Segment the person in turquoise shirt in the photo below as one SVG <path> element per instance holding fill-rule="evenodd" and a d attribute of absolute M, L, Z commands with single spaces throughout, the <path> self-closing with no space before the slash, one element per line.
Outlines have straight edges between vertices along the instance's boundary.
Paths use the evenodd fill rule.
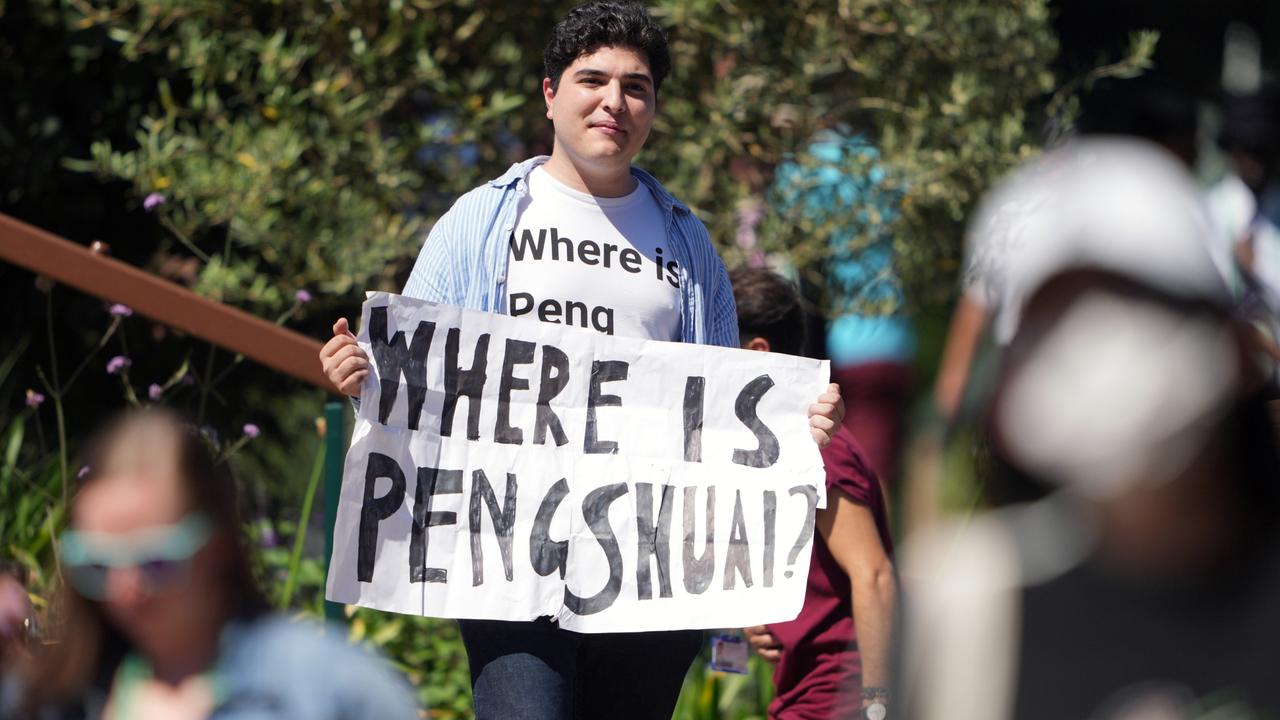
<path fill-rule="evenodd" d="M 891 184 L 876 149 L 863 136 L 838 128 L 821 131 L 803 152 L 778 167 L 769 200 L 782 215 L 801 219 L 826 235 L 830 253 L 825 273 L 831 310 L 826 327 L 826 351 L 847 406 L 843 424 L 855 435 L 883 483 L 892 484 L 898 473 L 898 457 L 902 439 L 902 414 L 912 388 L 911 368 L 916 348 L 916 338 L 895 269 L 892 239 L 886 230 L 897 214 L 902 192 Z"/>

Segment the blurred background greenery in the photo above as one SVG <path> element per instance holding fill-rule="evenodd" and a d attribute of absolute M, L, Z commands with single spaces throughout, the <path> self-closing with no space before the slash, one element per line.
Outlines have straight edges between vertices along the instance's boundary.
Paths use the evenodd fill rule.
<path fill-rule="evenodd" d="M 77 242 L 106 241 L 115 256 L 217 299 L 324 339 L 335 316 L 356 313 L 365 290 L 399 290 L 427 229 L 458 195 L 530 154 L 549 152 L 551 139 L 540 94 L 541 50 L 550 27 L 574 2 L 509 3 L 504 0 L 118 0 L 0 0 L 0 210 Z M 660 92 L 660 117 L 639 161 L 696 211 L 730 265 L 758 250 L 784 255 L 801 275 L 820 287 L 829 231 L 800 216 L 765 207 L 756 249 L 739 244 L 740 213 L 769 187 L 772 170 L 824 127 L 841 124 L 868 138 L 902 199 L 901 212 L 863 227 L 893 237 L 897 280 L 922 332 L 921 377 L 927 381 L 957 284 L 964 220 L 984 189 L 1009 168 L 1066 132 L 1086 81 L 1098 73 L 1128 77 L 1168 61 L 1193 89 L 1210 85 L 1214 44 L 1192 52 L 1158 43 L 1160 20 L 1099 4 L 1040 0 L 658 0 L 651 11 L 669 31 L 675 70 Z M 128 402 L 160 402 L 184 408 L 234 450 L 267 585 L 279 605 L 316 616 L 322 612 L 323 532 L 318 502 L 301 512 L 322 449 L 315 425 L 325 399 L 321 393 L 137 317 L 113 316 L 100 301 L 4 266 L 0 286 L 6 308 L 0 352 L 0 553 L 29 565 L 41 604 L 54 589 L 51 543 L 63 520 L 64 495 L 80 440 L 105 414 Z M 418 687 L 422 702 L 438 717 L 469 716 L 470 699 L 464 653 L 454 623 L 358 610 L 348 618 L 351 638 L 380 648 Z M 678 718 L 762 718 L 771 694 L 768 669 L 756 662 L 750 675 L 723 677 L 699 662 L 688 676 Z M 1250 3 L 1224 0 L 1192 39 L 1219 41 L 1227 19 L 1253 17 Z M 108 356 L 129 357 L 127 370 L 107 375 Z M 1174 36 L 1200 19 L 1174 20 Z"/>

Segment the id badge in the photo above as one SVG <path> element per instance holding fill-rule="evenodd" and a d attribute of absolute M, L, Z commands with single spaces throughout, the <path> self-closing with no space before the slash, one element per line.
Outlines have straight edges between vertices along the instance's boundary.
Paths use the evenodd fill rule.
<path fill-rule="evenodd" d="M 745 638 L 739 635 L 731 635 L 724 634 L 714 636 L 711 640 L 711 657 L 710 668 L 717 671 L 740 674 L 746 674 L 748 670 L 749 646 Z"/>

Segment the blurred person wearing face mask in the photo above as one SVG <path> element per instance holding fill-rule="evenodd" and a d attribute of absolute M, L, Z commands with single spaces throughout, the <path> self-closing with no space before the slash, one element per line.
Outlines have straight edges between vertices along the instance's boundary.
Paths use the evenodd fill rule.
<path fill-rule="evenodd" d="M 1127 720 L 1140 718 L 1249 717 L 1280 711 L 1280 690 L 1272 676 L 1280 657 L 1280 618 L 1273 609 L 1280 605 L 1280 468 L 1246 335 L 1231 318 L 1231 298 L 1208 256 L 1193 183 L 1176 161 L 1152 146 L 1121 140 L 1076 142 L 1045 157 L 1055 172 L 1032 177 L 1049 198 L 1029 220 L 1042 242 L 1011 259 L 1010 274 L 1026 289 L 1018 329 L 1005 352 L 988 418 L 996 481 L 1030 487 L 1044 498 L 990 513 L 909 541 L 906 554 L 905 639 L 898 680 L 904 699 L 902 718 L 1007 718 Z"/>
<path fill-rule="evenodd" d="M 1020 310 L 1027 290 L 1010 267 L 1013 256 L 1043 241 L 1033 225 L 1041 208 L 1054 200 L 1055 187 L 1033 179 L 1057 172 L 1054 153 L 1046 161 L 1030 163 L 985 196 L 966 233 L 962 292 L 954 311 L 935 386 L 935 406 L 947 423 L 973 409 L 964 399 L 981 396 L 985 380 L 979 362 L 984 340 L 989 340 L 999 350 L 1007 346 L 1018 327 Z M 1115 138 L 1144 139 L 1165 149 L 1188 169 L 1195 166 L 1198 125 L 1196 101 L 1179 88 L 1151 78 L 1100 81 L 1089 93 L 1075 128 L 1078 139 Z M 1217 246 L 1208 234 L 1204 239 L 1210 246 L 1209 258 L 1224 276 L 1231 270 L 1230 250 Z"/>
<path fill-rule="evenodd" d="M 63 625 L 55 642 L 28 673 L 23 702 L 14 717 L 38 719 L 225 719 L 410 718 L 416 715 L 403 683 L 361 651 L 305 625 L 270 615 L 254 580 L 241 536 L 234 481 L 225 462 L 218 462 L 199 432 L 168 412 L 150 410 L 127 414 L 110 425 L 86 454 L 87 473 L 70 509 L 71 526 L 58 543 L 64 583 Z"/>

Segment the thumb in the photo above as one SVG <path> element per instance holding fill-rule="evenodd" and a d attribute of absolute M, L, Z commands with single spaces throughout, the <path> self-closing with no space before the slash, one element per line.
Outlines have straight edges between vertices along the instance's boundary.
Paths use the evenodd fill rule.
<path fill-rule="evenodd" d="M 349 335 L 353 335 L 349 328 L 348 320 L 344 317 L 341 317 L 335 322 L 332 329 L 335 336 L 344 334 Z"/>

